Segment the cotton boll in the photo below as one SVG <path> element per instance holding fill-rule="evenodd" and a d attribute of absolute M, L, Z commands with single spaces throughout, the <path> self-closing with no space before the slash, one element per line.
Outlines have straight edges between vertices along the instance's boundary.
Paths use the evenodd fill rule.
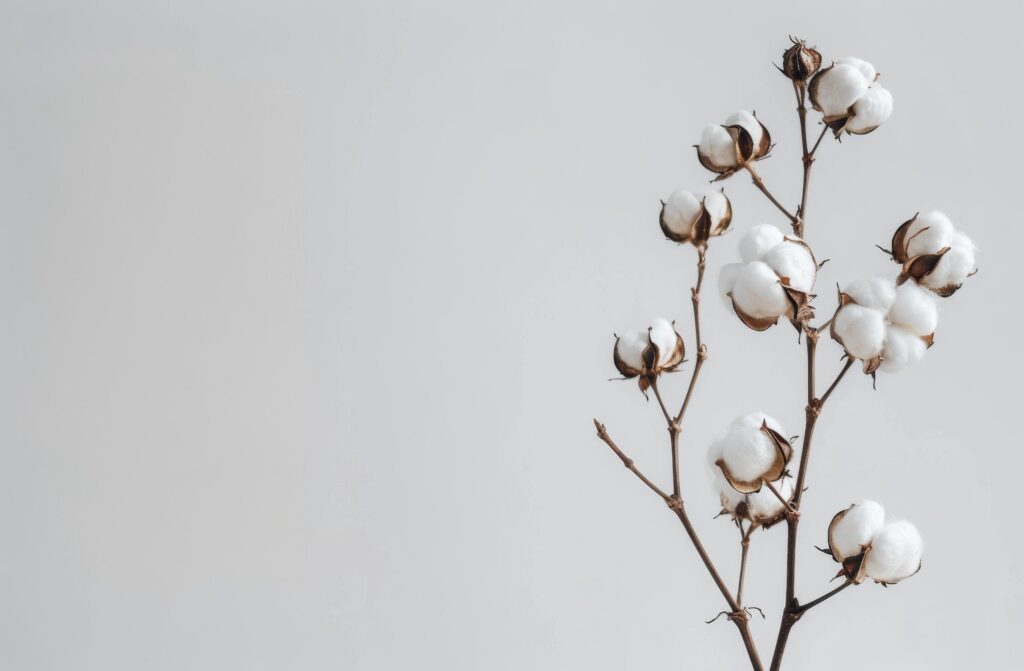
<path fill-rule="evenodd" d="M 875 83 L 870 85 L 866 93 L 853 104 L 853 116 L 847 123 L 845 128 L 849 133 L 858 134 L 869 132 L 889 119 L 893 110 L 894 102 L 892 94 L 879 84 Z"/>
<path fill-rule="evenodd" d="M 645 331 L 628 331 L 617 339 L 616 350 L 619 358 L 629 367 L 638 371 L 642 371 L 644 367 L 643 353 L 649 345 L 648 333 Z"/>
<path fill-rule="evenodd" d="M 733 479 L 748 482 L 756 481 L 772 468 L 778 457 L 778 451 L 773 442 L 762 431 L 746 427 L 731 429 L 722 440 L 722 458 Z"/>
<path fill-rule="evenodd" d="M 879 310 L 884 312 L 889 310 L 896 299 L 895 279 L 877 276 L 859 278 L 842 291 L 852 298 L 855 303 L 862 306 Z"/>
<path fill-rule="evenodd" d="M 895 293 L 895 299 L 889 310 L 888 318 L 891 323 L 905 328 L 916 336 L 927 336 L 935 332 L 938 318 L 937 301 L 935 295 L 912 282 L 908 281 L 899 286 Z"/>
<path fill-rule="evenodd" d="M 884 508 L 876 502 L 869 500 L 864 500 L 848 508 L 838 520 L 833 522 L 829 530 L 829 544 L 834 556 L 838 561 L 859 555 L 863 550 L 863 546 L 869 546 L 874 535 L 884 526 L 885 516 Z"/>
<path fill-rule="evenodd" d="M 886 523 L 873 537 L 870 550 L 865 557 L 865 571 L 868 576 L 877 581 L 887 583 L 895 583 L 912 575 L 920 568 L 923 546 L 922 538 L 915 526 L 909 522 L 901 520 Z"/>
<path fill-rule="evenodd" d="M 685 238 L 690 235 L 692 223 L 702 214 L 702 206 L 700 200 L 692 193 L 681 188 L 671 193 L 665 203 L 662 214 L 662 219 L 665 225 L 674 233 Z"/>
<path fill-rule="evenodd" d="M 720 125 L 708 125 L 703 130 L 698 150 L 702 154 L 710 159 L 716 166 L 724 168 L 736 166 L 737 162 L 736 150 L 734 142 L 728 131 Z"/>
<path fill-rule="evenodd" d="M 658 365 L 666 365 L 672 359 L 677 343 L 677 335 L 671 322 L 663 318 L 657 318 L 652 321 L 652 325 L 649 334 L 650 340 L 658 349 L 659 354 Z"/>
<path fill-rule="evenodd" d="M 839 310 L 833 323 L 833 331 L 841 340 L 847 352 L 856 358 L 869 361 L 881 353 L 885 343 L 886 327 L 883 315 L 880 311 L 854 304 L 848 304 Z"/>
<path fill-rule="evenodd" d="M 766 224 L 760 224 L 753 227 L 744 235 L 739 244 L 739 250 L 741 258 L 745 263 L 762 260 L 763 256 L 771 249 L 782 242 L 785 236 L 781 230 L 774 226 Z"/>
<path fill-rule="evenodd" d="M 813 287 L 816 275 L 817 265 L 809 248 L 800 241 L 786 239 L 768 251 L 763 257 L 763 261 L 773 269 L 780 278 L 788 278 L 788 286 L 799 291 L 809 293 Z"/>
<path fill-rule="evenodd" d="M 969 247 L 957 244 L 944 253 L 934 269 L 921 280 L 922 284 L 936 291 L 941 291 L 958 286 L 963 283 L 966 279 L 976 268 L 976 259 L 973 244 Z"/>
<path fill-rule="evenodd" d="M 838 65 L 850 66 L 854 68 L 864 77 L 867 82 L 873 82 L 877 79 L 878 74 L 874 66 L 870 63 L 862 59 L 854 57 L 841 57 L 834 62 Z"/>
<path fill-rule="evenodd" d="M 915 364 L 924 357 L 927 347 L 920 337 L 900 326 L 889 326 L 887 330 L 886 343 L 882 353 L 882 362 L 878 370 L 888 373 L 896 373 L 911 365 Z"/>
<path fill-rule="evenodd" d="M 763 129 L 759 121 L 750 113 L 746 111 L 739 111 L 730 115 L 725 121 L 724 125 L 729 126 L 738 125 L 744 128 L 750 136 L 753 142 L 754 147 L 759 146 L 763 136 Z"/>
<path fill-rule="evenodd" d="M 746 314 L 756 319 L 777 317 L 786 313 L 790 306 L 787 296 L 779 281 L 779 277 L 771 267 L 762 262 L 757 261 L 745 265 L 738 273 L 732 294 L 735 304 Z"/>
<path fill-rule="evenodd" d="M 906 231 L 905 242 L 908 256 L 913 257 L 924 254 L 933 254 L 950 245 L 954 235 L 954 228 L 948 217 L 938 211 L 931 211 L 917 216 Z"/>
<path fill-rule="evenodd" d="M 738 263 L 727 264 L 721 268 L 719 276 L 719 293 L 726 307 L 731 311 L 733 308 L 732 299 L 728 294 L 733 291 L 738 275 L 744 264 Z"/>
<path fill-rule="evenodd" d="M 838 117 L 845 116 L 854 102 L 866 92 L 870 81 L 859 68 L 850 65 L 837 63 L 835 66 L 818 74 L 812 82 L 812 97 L 815 104 L 819 107 L 826 117 Z"/>
<path fill-rule="evenodd" d="M 718 496 L 724 509 L 732 513 L 735 513 L 740 503 L 744 502 L 745 498 L 744 494 L 734 489 L 725 478 L 721 470 L 717 465 L 713 465 L 712 470 L 712 486 L 713 490 Z"/>

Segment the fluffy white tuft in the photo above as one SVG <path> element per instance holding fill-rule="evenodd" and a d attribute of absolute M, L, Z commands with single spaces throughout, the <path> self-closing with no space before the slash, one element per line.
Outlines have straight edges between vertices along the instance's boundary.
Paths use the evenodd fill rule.
<path fill-rule="evenodd" d="M 920 567 L 923 548 L 922 538 L 914 525 L 907 521 L 899 520 L 885 524 L 875 535 L 865 561 L 865 571 L 869 577 L 882 582 L 895 582 L 913 575 Z"/>
<path fill-rule="evenodd" d="M 885 512 L 883 507 L 876 502 L 869 500 L 864 500 L 851 507 L 841 520 L 837 523 L 832 531 L 831 538 L 832 548 L 844 559 L 858 555 L 863 551 L 863 546 L 869 546 L 874 535 L 884 526 L 885 518 Z"/>
<path fill-rule="evenodd" d="M 935 211 L 930 211 L 917 216 L 907 230 L 905 238 L 907 254 L 911 257 L 926 254 L 933 254 L 950 245 L 954 235 L 954 226 L 945 214 Z"/>
<path fill-rule="evenodd" d="M 883 359 L 879 369 L 884 372 L 891 373 L 899 372 L 905 368 L 918 362 L 924 357 L 927 347 L 920 337 L 900 326 L 888 326 L 886 337 L 886 344 L 882 353 Z"/>
<path fill-rule="evenodd" d="M 732 311 L 733 307 L 731 298 L 728 294 L 733 291 L 738 275 L 744 264 L 740 263 L 727 264 L 721 268 L 719 276 L 719 292 L 722 299 L 727 308 Z"/>
<path fill-rule="evenodd" d="M 725 478 L 721 470 L 717 465 L 712 465 L 712 487 L 714 491 L 719 497 L 722 505 L 724 509 L 735 514 L 738 505 L 745 500 L 745 495 L 739 492 L 732 487 Z"/>
<path fill-rule="evenodd" d="M 890 118 L 893 110 L 894 102 L 892 94 L 878 83 L 872 83 L 866 93 L 859 98 L 853 105 L 853 116 L 846 125 L 846 129 L 852 132 L 864 132 L 879 126 Z"/>
<path fill-rule="evenodd" d="M 927 287 L 938 290 L 943 288 L 962 284 L 976 268 L 976 260 L 975 249 L 972 242 L 970 245 L 960 244 L 951 247 L 941 258 L 933 270 L 923 278 L 922 283 Z"/>
<path fill-rule="evenodd" d="M 766 486 L 759 491 L 747 495 L 748 514 L 753 520 L 767 520 L 778 516 L 784 509 L 783 503 Z M 795 479 L 791 477 L 786 477 L 772 483 L 783 499 L 789 500 L 793 495 L 795 487 Z"/>
<path fill-rule="evenodd" d="M 796 290 L 809 293 L 813 287 L 816 276 L 817 267 L 812 254 L 806 246 L 790 239 L 785 240 L 769 250 L 763 257 L 763 261 L 775 271 L 780 278 L 788 278 L 788 286 Z"/>
<path fill-rule="evenodd" d="M 736 151 L 734 142 L 728 131 L 722 125 L 712 124 L 704 128 L 698 148 L 701 154 L 708 157 L 716 166 L 725 167 L 731 167 L 737 165 Z"/>
<path fill-rule="evenodd" d="M 854 304 L 848 304 L 840 309 L 835 318 L 833 325 L 836 334 L 840 337 L 847 352 L 858 359 L 867 360 L 873 358 L 881 353 L 885 343 L 886 327 L 883 313 L 878 310 Z"/>
<path fill-rule="evenodd" d="M 679 188 L 671 194 L 665 202 L 662 217 L 668 228 L 675 233 L 685 236 L 690 233 L 691 226 L 701 213 L 701 201 L 693 193 Z"/>
<path fill-rule="evenodd" d="M 721 441 L 721 456 L 733 477 L 740 480 L 753 481 L 764 475 L 774 463 L 777 457 L 777 449 L 765 433 L 757 429 L 743 426 L 730 429 Z"/>
<path fill-rule="evenodd" d="M 739 250 L 741 258 L 745 263 L 761 260 L 768 251 L 783 241 L 785 236 L 781 230 L 774 226 L 766 224 L 760 224 L 753 227 L 744 235 L 739 244 Z"/>
<path fill-rule="evenodd" d="M 867 91 L 870 81 L 858 67 L 837 61 L 835 66 L 819 75 L 820 79 L 815 85 L 815 100 L 826 116 L 844 116 L 857 99 Z"/>
<path fill-rule="evenodd" d="M 787 312 L 790 306 L 787 296 L 779 281 L 779 277 L 771 267 L 759 260 L 744 266 L 738 273 L 732 294 L 735 303 L 744 313 L 755 318 L 768 318 L 781 316 Z"/>
<path fill-rule="evenodd" d="M 651 342 L 657 346 L 659 354 L 658 364 L 663 365 L 669 361 L 672 357 L 677 343 L 677 335 L 671 322 L 663 318 L 655 318 L 652 322 L 651 328 L 649 333 Z"/>
<path fill-rule="evenodd" d="M 895 293 L 895 300 L 890 307 L 888 317 L 891 323 L 905 328 L 912 333 L 918 336 L 926 336 L 934 333 L 937 326 L 938 316 L 937 300 L 934 294 L 922 288 L 913 282 L 908 281 L 901 284 Z"/>
<path fill-rule="evenodd" d="M 730 423 L 729 428 L 750 428 L 760 430 L 763 423 L 767 423 L 768 427 L 785 436 L 784 430 L 779 422 L 770 416 L 761 411 L 756 411 L 736 418 Z"/>
<path fill-rule="evenodd" d="M 644 370 L 643 352 L 649 345 L 648 333 L 645 331 L 628 331 L 619 337 L 616 347 L 618 355 L 623 362 L 630 367 L 637 370 Z"/>
<path fill-rule="evenodd" d="M 873 82 L 877 79 L 878 75 L 877 71 L 872 64 L 862 59 L 854 57 L 841 57 L 834 62 L 838 65 L 845 65 L 855 68 L 865 79 L 869 83 Z"/>
<path fill-rule="evenodd" d="M 896 288 L 894 279 L 880 276 L 863 277 L 853 282 L 844 289 L 844 293 L 848 294 L 856 304 L 866 307 L 888 312 L 896 299 Z"/>
<path fill-rule="evenodd" d="M 744 110 L 741 110 L 730 115 L 725 121 L 726 126 L 738 125 L 744 128 L 750 135 L 753 141 L 753 146 L 757 147 L 761 141 L 763 134 L 763 130 L 759 122 L 754 115 Z"/>
<path fill-rule="evenodd" d="M 725 195 L 719 191 L 709 191 L 704 198 L 704 207 L 708 212 L 710 216 L 712 229 L 723 219 L 729 207 L 729 202 Z"/>

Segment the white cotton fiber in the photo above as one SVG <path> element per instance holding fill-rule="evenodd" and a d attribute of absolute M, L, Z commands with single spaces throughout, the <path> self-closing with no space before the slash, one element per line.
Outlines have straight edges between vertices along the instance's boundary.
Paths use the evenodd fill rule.
<path fill-rule="evenodd" d="M 730 430 L 736 428 L 747 428 L 756 430 L 760 430 L 765 422 L 769 428 L 777 432 L 781 435 L 785 435 L 785 432 L 780 423 L 760 410 L 738 417 L 731 422 L 729 426 Z"/>
<path fill-rule="evenodd" d="M 877 532 L 872 540 L 871 548 L 865 559 L 865 571 L 870 578 L 883 582 L 896 582 L 912 575 L 919 569 L 921 563 L 923 544 L 920 534 L 913 524 L 901 520 L 887 523 Z"/>
<path fill-rule="evenodd" d="M 976 258 L 973 243 L 969 246 L 958 244 L 951 247 L 941 258 L 933 270 L 922 279 L 922 284 L 936 290 L 958 286 L 963 283 L 966 279 L 976 268 Z"/>
<path fill-rule="evenodd" d="M 767 487 L 763 486 L 761 490 L 747 495 L 748 514 L 750 518 L 756 521 L 762 521 L 775 518 L 783 512 L 784 506 L 777 496 Z M 795 479 L 791 477 L 786 477 L 772 483 L 773 487 L 778 491 L 782 498 L 788 501 L 793 495 L 795 487 Z"/>
<path fill-rule="evenodd" d="M 665 365 L 673 356 L 677 343 L 677 335 L 671 322 L 663 318 L 657 318 L 652 321 L 650 332 L 650 340 L 658 349 L 659 354 L 658 365 Z"/>
<path fill-rule="evenodd" d="M 856 304 L 866 307 L 888 312 L 896 299 L 895 278 L 876 276 L 871 277 L 863 277 L 851 283 L 843 291 L 851 297 Z"/>
<path fill-rule="evenodd" d="M 761 431 L 747 427 L 733 428 L 722 438 L 721 445 L 722 452 L 721 456 L 734 479 L 745 481 L 755 481 L 766 473 L 776 461 L 778 452 L 773 442 Z"/>
<path fill-rule="evenodd" d="M 734 141 L 727 130 L 720 125 L 713 124 L 705 127 L 703 131 L 698 149 L 701 154 L 710 159 L 713 164 L 719 167 L 732 167 L 737 165 L 737 159 Z"/>
<path fill-rule="evenodd" d="M 904 239 L 908 256 L 912 257 L 924 254 L 933 254 L 950 245 L 954 235 L 954 227 L 950 220 L 942 212 L 930 211 L 917 216 L 907 230 Z"/>
<path fill-rule="evenodd" d="M 728 294 L 733 291 L 738 275 L 744 264 L 739 263 L 725 264 L 720 270 L 719 279 L 719 293 L 725 305 L 731 313 L 733 309 L 732 299 Z"/>
<path fill-rule="evenodd" d="M 616 346 L 616 350 L 620 359 L 629 367 L 638 370 L 644 370 L 643 352 L 649 345 L 648 333 L 645 331 L 629 331 L 619 337 Z"/>
<path fill-rule="evenodd" d="M 863 546 L 870 545 L 872 539 L 879 530 L 883 527 L 885 519 L 885 512 L 883 507 L 875 501 L 865 500 L 852 506 L 831 530 L 830 539 L 831 548 L 841 560 L 859 555 L 863 550 Z"/>
<path fill-rule="evenodd" d="M 938 317 L 937 300 L 935 294 L 923 289 L 911 280 L 901 284 L 895 293 L 895 300 L 889 309 L 888 318 L 891 323 L 905 328 L 916 336 L 928 336 L 936 331 Z"/>
<path fill-rule="evenodd" d="M 869 360 L 880 354 L 885 344 L 886 326 L 883 315 L 880 311 L 854 304 L 848 304 L 838 311 L 833 326 L 835 332 L 842 341 L 844 347 L 849 354 L 861 360 Z"/>
<path fill-rule="evenodd" d="M 895 373 L 918 362 L 924 357 L 927 347 L 920 337 L 900 326 L 888 326 L 885 346 L 882 353 L 883 360 L 878 370 L 888 373 Z"/>
<path fill-rule="evenodd" d="M 738 125 L 744 128 L 749 134 L 753 141 L 753 145 L 756 149 L 763 138 L 763 129 L 760 123 L 751 113 L 741 110 L 730 115 L 725 121 L 724 125 L 729 126 Z"/>
<path fill-rule="evenodd" d="M 788 278 L 788 286 L 796 290 L 809 293 L 813 287 L 816 275 L 817 267 L 813 256 L 808 248 L 802 243 L 786 238 L 784 241 L 772 248 L 764 255 L 762 260 L 773 269 L 780 278 Z"/>
<path fill-rule="evenodd" d="M 711 222 L 711 228 L 715 229 L 725 216 L 729 209 L 729 202 L 725 195 L 719 191 L 709 191 L 704 198 L 704 208 L 708 211 Z"/>
<path fill-rule="evenodd" d="M 870 63 L 862 59 L 854 57 L 842 57 L 835 61 L 836 65 L 850 66 L 857 70 L 868 83 L 874 82 L 877 78 L 878 74 L 874 66 Z"/>
<path fill-rule="evenodd" d="M 739 245 L 739 252 L 742 260 L 746 263 L 762 260 L 763 256 L 771 249 L 782 242 L 785 236 L 781 230 L 774 226 L 766 224 L 759 224 L 751 228 L 741 239 Z"/>
<path fill-rule="evenodd" d="M 893 110 L 894 102 L 892 94 L 878 83 L 872 83 L 868 89 L 853 105 L 853 116 L 844 127 L 851 133 L 861 133 L 877 127 L 889 119 Z"/>
<path fill-rule="evenodd" d="M 838 63 L 830 69 L 819 74 L 814 85 L 815 94 L 814 99 L 826 116 L 842 116 L 848 113 L 849 108 L 867 91 L 870 80 L 865 77 L 861 70 L 854 66 Z"/>
<path fill-rule="evenodd" d="M 755 318 L 771 318 L 780 316 L 786 313 L 790 306 L 787 296 L 779 281 L 778 275 L 766 263 L 755 261 L 744 266 L 738 273 L 732 294 L 733 299 L 738 307 L 746 314 Z"/>
<path fill-rule="evenodd" d="M 662 214 L 662 219 L 671 231 L 681 236 L 688 236 L 692 225 L 702 212 L 701 201 L 692 193 L 681 188 L 671 193 L 665 203 Z"/>
<path fill-rule="evenodd" d="M 712 489 L 718 496 L 724 509 L 730 512 L 735 512 L 739 504 L 743 502 L 745 498 L 744 494 L 739 492 L 732 487 L 725 478 L 721 470 L 717 465 L 712 465 Z"/>

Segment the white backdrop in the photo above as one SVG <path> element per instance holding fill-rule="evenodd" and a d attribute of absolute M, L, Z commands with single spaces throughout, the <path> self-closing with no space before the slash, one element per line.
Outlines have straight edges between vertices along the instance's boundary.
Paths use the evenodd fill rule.
<path fill-rule="evenodd" d="M 864 584 L 819 607 L 791 636 L 790 668 L 1017 669 L 1021 653 L 1020 478 L 1017 251 L 1024 242 L 1013 201 L 1020 188 L 1019 13 L 990 1 L 944 9 L 933 3 L 823 3 L 539 2 L 339 3 L 103 2 L 7 2 L 0 23 L 0 301 L 5 317 L 0 337 L 0 666 L 12 669 L 494 669 L 744 668 L 733 626 L 703 623 L 723 606 L 673 516 L 629 475 L 594 435 L 590 418 L 599 416 L 639 463 L 665 482 L 668 465 L 661 419 L 630 383 L 610 383 L 612 335 L 660 315 L 678 319 L 691 347 L 688 296 L 693 254 L 663 240 L 657 226 L 658 200 L 677 187 L 701 188 L 709 177 L 692 154 L 702 126 L 740 108 L 756 109 L 779 144 L 760 172 L 792 204 L 800 175 L 792 92 L 774 67 L 790 33 L 806 37 L 829 57 L 856 55 L 874 62 L 897 99 L 894 118 L 875 134 L 823 144 L 813 179 L 806 236 L 826 265 L 818 287 L 827 306 L 836 283 L 895 268 L 874 247 L 917 210 L 942 208 L 979 243 L 981 272 L 944 304 L 936 343 L 923 364 L 898 376 L 852 377 L 837 391 L 818 428 L 800 540 L 799 593 L 806 600 L 826 590 L 836 565 L 815 550 L 834 511 L 867 496 L 919 524 L 927 542 L 924 572 L 893 589 Z M 737 563 L 736 531 L 716 513 L 703 468 L 705 447 L 735 414 L 761 408 L 802 432 L 803 352 L 788 326 L 755 335 L 710 298 L 704 328 L 711 353 L 684 434 L 684 486 L 693 517 L 730 582 Z M 753 540 L 748 599 L 772 617 L 752 626 L 767 657 L 783 595 L 784 531 L 778 528 Z M 735 209 L 734 232 L 714 243 L 709 255 L 709 294 L 743 230 L 760 221 L 784 223 L 744 178 L 724 183 Z M 838 369 L 839 347 L 822 342 L 822 377 Z M 688 377 L 679 374 L 665 387 L 676 399 Z"/>

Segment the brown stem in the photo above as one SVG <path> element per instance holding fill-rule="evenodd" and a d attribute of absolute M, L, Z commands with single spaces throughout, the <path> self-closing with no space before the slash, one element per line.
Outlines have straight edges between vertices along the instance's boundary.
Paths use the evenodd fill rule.
<path fill-rule="evenodd" d="M 772 204 L 788 218 L 796 231 L 799 222 L 799 218 L 788 211 L 771 193 L 766 187 L 762 179 L 756 171 L 751 163 L 747 162 L 742 166 L 751 176 L 753 184 L 767 197 Z"/>
<path fill-rule="evenodd" d="M 764 671 L 749 629 L 748 618 L 724 582 L 703 545 L 685 510 L 683 502 L 679 497 L 667 495 L 644 475 L 635 465 L 632 459 L 623 452 L 612 439 L 603 424 L 594 418 L 594 424 L 600 439 L 607 444 L 620 459 L 625 467 L 631 471 L 666 503 L 679 519 L 698 554 L 726 601 L 730 609 L 729 617 L 737 626 L 751 662 L 754 671 Z"/>
<path fill-rule="evenodd" d="M 751 532 L 755 531 L 752 523 L 745 532 L 743 528 L 742 521 L 738 523 L 741 535 L 741 557 L 738 584 L 736 595 L 737 604 L 742 608 L 743 604 L 743 591 Z"/>
<path fill-rule="evenodd" d="M 819 329 L 805 327 L 804 331 L 806 340 L 807 356 L 807 404 L 805 410 L 806 419 L 802 450 L 793 499 L 790 506 L 799 513 L 806 478 L 815 427 L 825 402 L 854 363 L 850 358 L 821 398 L 816 397 L 816 348 L 820 333 Z M 771 671 L 779 671 L 781 664 L 790 631 L 806 609 L 802 609 L 795 595 L 796 555 L 799 515 L 789 515 L 787 519 L 787 557 L 786 604 L 772 660 Z"/>
<path fill-rule="evenodd" d="M 697 357 L 685 397 L 680 409 L 675 418 L 675 423 L 680 424 L 685 415 L 693 393 L 699 373 L 707 357 L 707 347 L 702 343 L 700 320 L 700 295 L 706 264 L 705 260 L 706 247 L 702 246 L 698 248 L 697 278 L 695 286 L 691 288 L 691 300 L 693 312 Z"/>
<path fill-rule="evenodd" d="M 686 532 L 709 573 L 725 599 L 730 609 L 729 618 L 737 625 L 751 664 L 754 671 L 763 671 L 763 666 L 750 632 L 748 623 L 749 617 L 728 589 L 707 553 L 689 519 L 682 501 L 677 498 L 670 505 L 683 525 Z"/>
<path fill-rule="evenodd" d="M 635 465 L 632 459 L 627 456 L 615 443 L 607 432 L 606 427 L 596 419 L 593 419 L 599 438 L 606 443 L 621 460 L 624 466 L 632 472 L 664 501 L 669 503 L 670 497 L 644 475 Z"/>
<path fill-rule="evenodd" d="M 797 613 L 802 614 L 817 605 L 825 601 L 855 583 L 851 580 L 847 580 L 843 584 L 827 593 L 805 604 L 800 605 L 796 610 Z"/>

